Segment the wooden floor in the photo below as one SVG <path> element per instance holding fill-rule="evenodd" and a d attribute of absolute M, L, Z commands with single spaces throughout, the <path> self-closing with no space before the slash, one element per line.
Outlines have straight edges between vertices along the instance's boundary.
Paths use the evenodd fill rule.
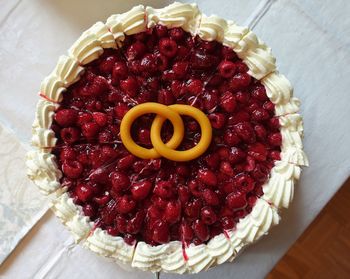
<path fill-rule="evenodd" d="M 339 278 L 350 278 L 350 178 L 343 186 L 322 211 L 319 215 L 291 248 L 278 263 L 266 278 L 271 279 L 306 278 L 315 278 L 319 279 L 326 278 L 334 279 Z"/>

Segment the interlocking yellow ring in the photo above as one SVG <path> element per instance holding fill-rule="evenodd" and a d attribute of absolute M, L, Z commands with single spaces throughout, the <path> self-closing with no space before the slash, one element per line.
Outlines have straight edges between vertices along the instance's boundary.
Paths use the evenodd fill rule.
<path fill-rule="evenodd" d="M 122 120 L 120 127 L 120 133 L 122 141 L 127 150 L 136 156 L 145 159 L 149 159 L 158 158 L 162 156 L 170 160 L 177 161 L 187 161 L 195 159 L 205 152 L 211 142 L 212 134 L 212 130 L 210 122 L 206 115 L 200 110 L 191 106 L 178 104 L 167 106 L 157 103 L 148 102 L 135 106 L 126 113 Z M 151 141 L 154 148 L 148 149 L 143 147 L 135 143 L 131 135 L 130 130 L 133 122 L 140 116 L 149 113 L 153 113 L 157 114 L 151 126 Z M 201 138 L 198 144 L 194 147 L 185 151 L 179 151 L 175 150 L 182 142 L 184 135 L 184 125 L 180 115 L 186 115 L 194 118 L 199 124 L 201 128 Z M 173 136 L 167 143 L 163 143 L 161 136 L 161 129 L 163 124 L 166 119 L 169 119 L 173 126 L 174 130 Z"/>

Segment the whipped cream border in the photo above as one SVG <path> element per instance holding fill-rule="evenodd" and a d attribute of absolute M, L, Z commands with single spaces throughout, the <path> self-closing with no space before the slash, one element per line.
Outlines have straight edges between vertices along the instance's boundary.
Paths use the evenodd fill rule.
<path fill-rule="evenodd" d="M 196 4 L 185 4 L 176 2 L 159 10 L 139 5 L 124 13 L 110 16 L 106 23 L 98 22 L 82 34 L 69 50 L 68 54 L 60 57 L 57 65 L 51 74 L 43 80 L 40 89 L 40 95 L 43 99 L 39 100 L 32 130 L 33 134 L 32 141 L 34 149 L 27 154 L 26 162 L 28 170 L 28 177 L 34 181 L 41 191 L 52 198 L 51 208 L 59 219 L 68 227 L 77 242 L 100 255 L 112 258 L 117 262 L 129 264 L 133 267 L 154 272 L 160 271 L 175 273 L 195 273 L 234 259 L 244 246 L 255 242 L 268 232 L 271 227 L 280 223 L 279 209 L 288 207 L 293 197 L 295 181 L 300 178 L 301 166 L 308 166 L 308 160 L 303 150 L 302 140 L 303 134 L 303 125 L 301 116 L 297 114 L 301 102 L 293 96 L 293 90 L 289 81 L 276 70 L 275 60 L 269 48 L 248 28 L 239 26 L 234 21 L 227 21 L 215 15 L 207 16 L 201 13 Z M 208 243 L 196 246 L 192 244 L 184 248 L 180 241 L 172 241 L 164 245 L 151 246 L 142 241 L 133 246 L 126 244 L 122 238 L 112 236 L 100 228 L 95 228 L 93 223 L 84 215 L 80 206 L 76 205 L 59 183 L 62 173 L 57 167 L 54 155 L 50 153 L 57 140 L 50 128 L 55 111 L 67 87 L 77 81 L 84 70 L 84 65 L 98 58 L 106 48 L 117 48 L 121 46 L 125 36 L 138 33 L 157 24 L 162 24 L 169 28 L 179 27 L 208 41 L 216 40 L 232 48 L 248 66 L 250 75 L 260 80 L 265 87 L 269 98 L 275 105 L 275 113 L 280 119 L 282 139 L 281 158 L 271 170 L 270 178 L 263 186 L 264 195 L 258 199 L 250 214 L 241 219 L 234 230 L 225 232 L 211 239 Z M 189 259 L 185 260 L 184 253 Z"/>

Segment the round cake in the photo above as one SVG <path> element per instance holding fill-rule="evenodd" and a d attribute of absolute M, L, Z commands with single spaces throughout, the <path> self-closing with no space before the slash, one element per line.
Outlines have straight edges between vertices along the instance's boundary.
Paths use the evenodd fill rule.
<path fill-rule="evenodd" d="M 113 15 L 104 23 L 98 22 L 82 34 L 65 55 L 61 56 L 54 70 L 41 84 L 32 138 L 34 149 L 27 154 L 28 175 L 45 195 L 49 195 L 52 210 L 73 235 L 77 242 L 97 253 L 133 267 L 154 272 L 195 273 L 234 259 L 245 246 L 254 242 L 267 233 L 272 226 L 279 223 L 281 209 L 288 207 L 293 197 L 295 179 L 299 178 L 302 166 L 309 165 L 302 144 L 303 127 L 301 116 L 297 113 L 301 102 L 292 95 L 292 87 L 288 80 L 276 70 L 275 61 L 270 49 L 247 28 L 215 16 L 207 16 L 201 13 L 195 4 L 175 3 L 161 9 L 138 5 L 126 13 Z"/>

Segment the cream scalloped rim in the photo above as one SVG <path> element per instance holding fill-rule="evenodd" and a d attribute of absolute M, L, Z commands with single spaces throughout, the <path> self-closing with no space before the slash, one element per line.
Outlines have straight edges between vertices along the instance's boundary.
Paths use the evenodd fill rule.
<path fill-rule="evenodd" d="M 237 26 L 233 21 L 227 21 L 217 16 L 207 16 L 201 13 L 196 4 L 184 4 L 176 2 L 162 9 L 156 9 L 139 5 L 125 13 L 110 16 L 105 24 L 99 21 L 82 34 L 69 50 L 68 55 L 61 56 L 53 72 L 42 81 L 40 95 L 45 100 L 39 100 L 35 120 L 33 124 L 33 144 L 35 148 L 27 154 L 28 175 L 38 186 L 42 193 L 50 196 L 52 209 L 56 215 L 71 232 L 77 242 L 100 255 L 111 258 L 120 263 L 127 264 L 140 269 L 155 272 L 159 271 L 175 273 L 195 273 L 234 259 L 243 247 L 254 242 L 267 233 L 271 227 L 279 223 L 280 217 L 278 213 L 279 209 L 288 207 L 293 197 L 295 181 L 300 178 L 301 166 L 308 166 L 308 161 L 302 146 L 303 128 L 302 118 L 298 113 L 300 101 L 293 96 L 292 86 L 287 79 L 276 71 L 275 60 L 270 50 L 249 28 Z M 62 174 L 55 162 L 55 156 L 50 153 L 56 142 L 50 127 L 55 110 L 67 87 L 77 81 L 84 70 L 83 66 L 99 57 L 105 48 L 116 48 L 121 46 L 125 36 L 135 34 L 155 25 L 159 23 L 168 27 L 179 27 L 208 41 L 216 40 L 232 48 L 247 65 L 252 76 L 260 80 L 267 90 L 267 95 L 276 107 L 276 115 L 280 119 L 282 137 L 281 158 L 271 170 L 270 178 L 263 186 L 264 195 L 258 199 L 251 213 L 239 221 L 235 230 L 225 232 L 211 239 L 208 243 L 196 246 L 192 244 L 184 249 L 179 241 L 172 241 L 166 244 L 153 247 L 141 241 L 132 246 L 126 244 L 122 238 L 108 235 L 107 232 L 95 227 L 88 217 L 84 216 L 81 207 L 76 205 L 59 183 Z M 183 252 L 188 257 L 186 261 Z"/>

